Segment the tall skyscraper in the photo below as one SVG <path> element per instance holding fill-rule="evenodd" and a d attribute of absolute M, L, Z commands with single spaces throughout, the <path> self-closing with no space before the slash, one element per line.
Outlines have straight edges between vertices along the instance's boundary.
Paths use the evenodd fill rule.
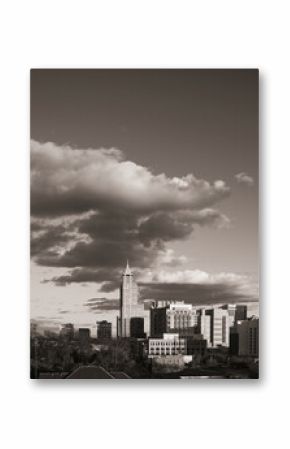
<path fill-rule="evenodd" d="M 143 316 L 143 306 L 138 303 L 138 287 L 136 282 L 135 282 L 133 274 L 129 266 L 129 264 L 127 261 L 127 265 L 122 275 L 122 280 L 120 288 L 120 317 L 118 329 L 118 336 L 125 337 L 130 337 L 130 319 L 133 317 Z"/>

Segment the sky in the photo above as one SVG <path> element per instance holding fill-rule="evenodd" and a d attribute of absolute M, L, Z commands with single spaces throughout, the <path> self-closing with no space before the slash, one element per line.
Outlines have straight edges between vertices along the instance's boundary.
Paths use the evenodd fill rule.
<path fill-rule="evenodd" d="M 258 313 L 258 75 L 258 70 L 82 70 L 33 69 L 31 73 L 31 317 L 43 326 L 54 326 L 64 322 L 72 322 L 77 326 L 92 327 L 98 319 L 109 319 L 114 325 L 118 304 L 118 289 L 122 271 L 128 258 L 140 287 L 140 301 L 151 299 L 178 299 L 201 305 L 242 302 L 248 304 L 251 311 Z"/>

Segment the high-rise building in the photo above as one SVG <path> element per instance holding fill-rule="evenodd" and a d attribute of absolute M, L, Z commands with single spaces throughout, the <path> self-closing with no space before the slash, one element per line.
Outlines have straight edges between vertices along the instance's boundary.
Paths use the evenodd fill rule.
<path fill-rule="evenodd" d="M 259 319 L 255 317 L 245 320 L 237 321 L 234 327 L 231 332 L 231 336 L 230 340 L 231 346 L 230 348 L 233 355 L 256 357 L 260 356 L 259 355 Z"/>
<path fill-rule="evenodd" d="M 127 261 L 127 265 L 122 275 L 122 280 L 120 288 L 120 315 L 118 325 L 118 336 L 125 337 L 130 337 L 130 319 L 133 317 L 143 316 L 144 312 L 144 307 L 138 303 L 138 298 L 139 296 L 137 283 L 136 283 L 128 262 Z"/>
<path fill-rule="evenodd" d="M 210 325 L 210 346 L 214 347 L 221 346 L 229 346 L 229 320 L 228 311 L 220 308 L 213 308 L 212 309 L 208 309 L 205 313 L 210 316 L 211 320 Z"/>
<path fill-rule="evenodd" d="M 142 317 L 132 317 L 130 320 L 130 336 L 134 338 L 145 338 L 146 334 L 144 332 L 144 318 Z"/>
<path fill-rule="evenodd" d="M 185 335 L 202 334 L 204 339 L 207 341 L 208 346 L 210 346 L 211 327 L 210 326 L 211 320 L 210 316 L 206 315 L 204 309 L 197 309 L 192 306 L 192 304 L 186 304 L 182 301 L 174 302 L 168 302 L 162 301 L 153 305 L 150 311 L 150 337 L 160 337 L 165 333 L 178 333 L 181 335 Z"/>
<path fill-rule="evenodd" d="M 185 304 L 183 301 L 167 302 L 162 301 L 157 303 L 151 308 L 150 313 L 150 336 L 154 336 L 159 337 L 164 333 L 169 332 L 179 332 L 183 329 L 193 328 L 197 325 L 198 321 L 198 317 L 197 312 L 192 306 L 192 304 Z"/>
<path fill-rule="evenodd" d="M 236 321 L 247 320 L 247 305 L 236 305 L 235 320 Z"/>
<path fill-rule="evenodd" d="M 205 313 L 205 309 L 199 309 L 198 312 L 197 334 L 201 334 L 206 341 L 208 346 L 211 346 L 211 317 Z"/>
<path fill-rule="evenodd" d="M 105 321 L 107 320 L 97 321 L 97 338 L 102 339 L 111 339 L 112 335 L 112 326 L 111 322 Z"/>
<path fill-rule="evenodd" d="M 234 325 L 235 321 L 236 311 L 236 304 L 226 304 L 221 307 L 221 308 L 228 311 L 229 321 L 229 325 L 230 327 Z"/>
<path fill-rule="evenodd" d="M 167 317 L 167 323 L 168 329 L 182 329 L 196 326 L 198 321 L 197 311 L 193 308 L 192 304 L 186 304 L 182 301 L 178 301 L 170 304 L 166 311 Z"/>

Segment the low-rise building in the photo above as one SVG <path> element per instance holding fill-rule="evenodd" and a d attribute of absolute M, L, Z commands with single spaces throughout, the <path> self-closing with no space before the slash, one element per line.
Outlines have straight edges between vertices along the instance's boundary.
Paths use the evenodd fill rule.
<path fill-rule="evenodd" d="M 187 353 L 186 338 L 180 338 L 179 334 L 164 333 L 162 338 L 154 338 L 150 337 L 148 341 L 148 354 L 149 358 L 157 356 L 168 356 L 181 354 L 184 355 Z"/>

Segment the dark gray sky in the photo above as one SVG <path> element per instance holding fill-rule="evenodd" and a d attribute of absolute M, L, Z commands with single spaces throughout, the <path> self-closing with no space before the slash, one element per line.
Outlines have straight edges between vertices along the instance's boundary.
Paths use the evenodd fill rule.
<path fill-rule="evenodd" d="M 79 298 L 81 281 L 88 281 L 87 290 L 81 289 L 83 297 L 86 301 L 97 287 L 90 283 L 93 278 L 100 282 L 103 276 L 106 283 L 105 291 L 113 291 L 116 276 L 126 253 L 130 256 L 137 270 L 153 269 L 148 285 L 153 280 L 157 251 L 161 251 L 165 265 L 159 264 L 160 272 L 165 267 L 180 274 L 171 282 L 189 283 L 191 278 L 200 280 L 199 271 L 214 277 L 207 282 L 216 284 L 216 273 L 235 274 L 257 280 L 258 258 L 258 70 L 42 70 L 34 69 L 31 73 L 31 137 L 35 142 L 35 176 L 32 180 L 32 215 L 40 232 L 34 243 L 35 252 L 32 267 L 33 288 L 35 301 L 41 304 L 41 296 L 57 304 L 58 298 L 66 296 L 63 288 L 54 283 L 41 283 L 49 276 L 66 282 L 73 267 L 79 267 L 80 271 L 73 273 L 75 284 L 68 282 L 68 289 L 75 299 Z M 180 207 L 164 196 L 163 183 L 158 191 L 153 190 L 150 201 L 140 189 L 141 209 L 130 193 L 141 188 L 136 175 L 141 166 L 141 180 L 152 173 L 156 185 L 160 180 L 156 175 L 165 173 L 168 187 L 174 178 L 182 179 L 189 174 L 212 184 L 221 179 L 226 187 L 203 189 L 198 182 L 191 186 L 193 198 L 201 202 L 198 208 L 188 206 L 186 197 L 177 196 L 181 202 Z M 90 167 L 97 163 L 93 154 L 87 156 L 87 172 L 82 171 L 83 158 L 77 164 L 77 170 L 71 156 L 72 150 L 117 148 L 123 153 L 122 160 L 131 162 L 118 186 L 113 185 L 120 172 L 112 168 L 113 177 L 106 195 L 103 191 L 99 175 L 92 174 Z M 91 210 L 102 214 L 84 220 L 73 243 L 72 228 L 67 228 L 66 213 L 78 213 Z M 84 230 L 93 241 L 90 245 L 79 244 L 75 249 L 71 249 Z M 135 233 L 138 227 L 138 245 L 128 238 L 128 230 Z M 216 285 L 216 290 L 230 298 L 232 290 Z M 55 251 L 56 244 L 67 252 L 60 257 Z M 95 254 L 108 254 L 94 264 Z M 158 280 L 161 284 L 168 281 L 164 273 Z M 82 175 L 91 182 L 89 186 L 81 182 Z M 152 185 L 144 181 L 149 196 Z M 177 266 L 172 258 L 173 253 L 180 259 Z M 162 249 L 156 242 L 161 232 Z M 59 190 L 50 195 L 55 185 L 59 185 Z M 140 218 L 145 221 L 141 227 L 137 223 Z M 120 191 L 128 189 L 120 199 Z M 112 223 L 119 223 L 117 232 Z M 71 179 L 71 173 L 76 173 L 76 179 Z M 102 268 L 111 267 L 110 273 Z M 208 290 L 200 287 L 197 292 Z M 222 283 L 230 277 L 222 277 Z M 62 152 L 65 144 L 69 149 Z M 68 165 L 62 162 L 67 157 Z M 151 202 L 149 209 L 143 209 Z"/>
<path fill-rule="evenodd" d="M 206 178 L 210 180 L 218 178 L 226 179 L 242 169 L 256 178 L 258 169 L 258 70 L 71 70 L 67 70 L 32 70 L 31 75 L 31 137 L 42 142 L 51 141 L 60 144 L 68 143 L 74 146 L 83 148 L 116 147 L 121 148 L 129 158 L 142 165 L 150 167 L 157 173 L 165 171 L 169 176 L 181 176 L 193 170 L 196 176 Z"/>

